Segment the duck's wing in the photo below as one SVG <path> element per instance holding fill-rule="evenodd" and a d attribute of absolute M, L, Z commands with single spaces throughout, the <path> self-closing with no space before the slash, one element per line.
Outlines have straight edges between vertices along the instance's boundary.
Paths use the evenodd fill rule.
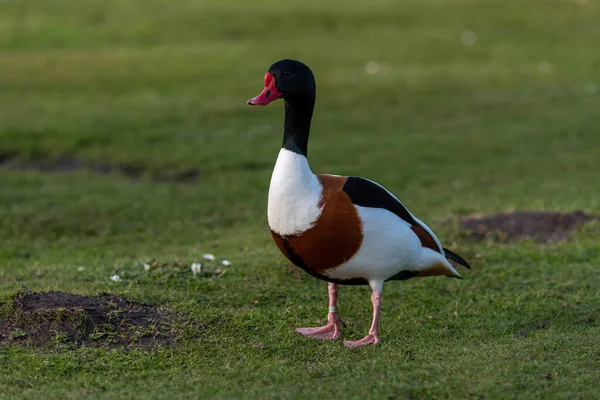
<path fill-rule="evenodd" d="M 411 229 L 419 239 L 423 246 L 435 251 L 456 262 L 470 269 L 469 265 L 463 258 L 444 248 L 438 238 L 428 226 L 412 215 L 408 209 L 401 203 L 399 199 L 381 185 L 373 181 L 364 178 L 356 177 L 348 177 L 342 189 L 349 197 L 353 204 L 364 207 L 377 208 L 381 208 L 391 212 L 410 225 Z"/>

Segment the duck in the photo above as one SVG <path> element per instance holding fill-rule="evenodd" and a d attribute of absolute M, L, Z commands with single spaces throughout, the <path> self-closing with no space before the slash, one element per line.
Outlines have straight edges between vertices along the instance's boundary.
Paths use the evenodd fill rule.
<path fill-rule="evenodd" d="M 320 327 L 296 328 L 297 332 L 305 336 L 323 340 L 339 339 L 344 324 L 338 314 L 338 288 L 343 285 L 369 285 L 371 289 L 371 300 L 373 311 L 372 323 L 367 335 L 361 339 L 343 342 L 347 348 L 379 343 L 381 295 L 384 282 L 431 276 L 443 276 L 462 279 L 450 260 L 471 270 L 469 263 L 459 255 L 443 247 L 439 239 L 429 227 L 410 212 L 396 196 L 375 181 L 360 177 L 313 173 L 308 163 L 308 143 L 316 97 L 316 81 L 312 70 L 302 62 L 291 59 L 284 59 L 273 63 L 264 76 L 264 88 L 259 95 L 248 100 L 247 104 L 254 106 L 265 106 L 279 99 L 283 99 L 285 112 L 282 144 L 272 174 L 268 194 L 267 217 L 271 234 L 281 253 L 293 264 L 318 279 L 328 282 L 329 305 L 326 325 Z"/>

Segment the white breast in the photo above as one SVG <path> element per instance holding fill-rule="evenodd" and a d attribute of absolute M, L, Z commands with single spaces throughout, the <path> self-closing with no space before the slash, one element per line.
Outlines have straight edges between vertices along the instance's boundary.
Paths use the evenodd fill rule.
<path fill-rule="evenodd" d="M 281 235 L 297 234 L 303 232 L 312 227 L 323 210 L 319 206 L 323 189 L 316 175 L 312 173 L 305 156 L 296 153 L 285 149 L 281 149 L 272 175 L 269 191 L 268 204 L 268 220 L 270 228 Z"/>

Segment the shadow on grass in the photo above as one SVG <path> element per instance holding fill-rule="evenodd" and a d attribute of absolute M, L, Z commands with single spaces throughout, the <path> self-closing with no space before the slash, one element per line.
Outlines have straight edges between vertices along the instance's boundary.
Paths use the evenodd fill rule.
<path fill-rule="evenodd" d="M 91 171 L 98 174 L 106 174 L 117 173 L 131 179 L 138 180 L 147 177 L 156 182 L 191 182 L 199 180 L 202 172 L 197 169 L 186 169 L 178 171 L 169 170 L 167 171 L 161 171 L 147 170 L 142 164 L 128 164 L 118 165 L 100 162 L 96 163 L 84 160 L 80 158 L 67 156 L 62 156 L 54 158 L 48 157 L 36 157 L 26 160 L 21 159 L 17 153 L 4 152 L 0 154 L 0 168 L 6 168 L 12 170 L 31 170 L 49 173 L 63 173 L 74 172 L 84 170 Z"/>

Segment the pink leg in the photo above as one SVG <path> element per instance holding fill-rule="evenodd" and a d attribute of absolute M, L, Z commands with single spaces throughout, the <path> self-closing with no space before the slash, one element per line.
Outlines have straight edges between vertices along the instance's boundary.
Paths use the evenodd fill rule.
<path fill-rule="evenodd" d="M 329 299 L 329 303 L 328 324 L 322 327 L 310 328 L 297 328 L 296 331 L 304 335 L 323 340 L 329 340 L 338 339 L 340 336 L 340 327 L 344 325 L 337 313 L 337 293 L 338 289 L 337 284 L 329 283 L 328 287 Z"/>
<path fill-rule="evenodd" d="M 380 307 L 381 297 L 381 293 L 377 291 L 373 291 L 371 296 L 371 300 L 373 305 L 373 321 L 368 335 L 361 339 L 357 341 L 344 341 L 344 345 L 347 347 L 353 347 L 365 345 L 370 344 L 376 344 L 380 341 L 378 336 L 379 318 Z"/>

